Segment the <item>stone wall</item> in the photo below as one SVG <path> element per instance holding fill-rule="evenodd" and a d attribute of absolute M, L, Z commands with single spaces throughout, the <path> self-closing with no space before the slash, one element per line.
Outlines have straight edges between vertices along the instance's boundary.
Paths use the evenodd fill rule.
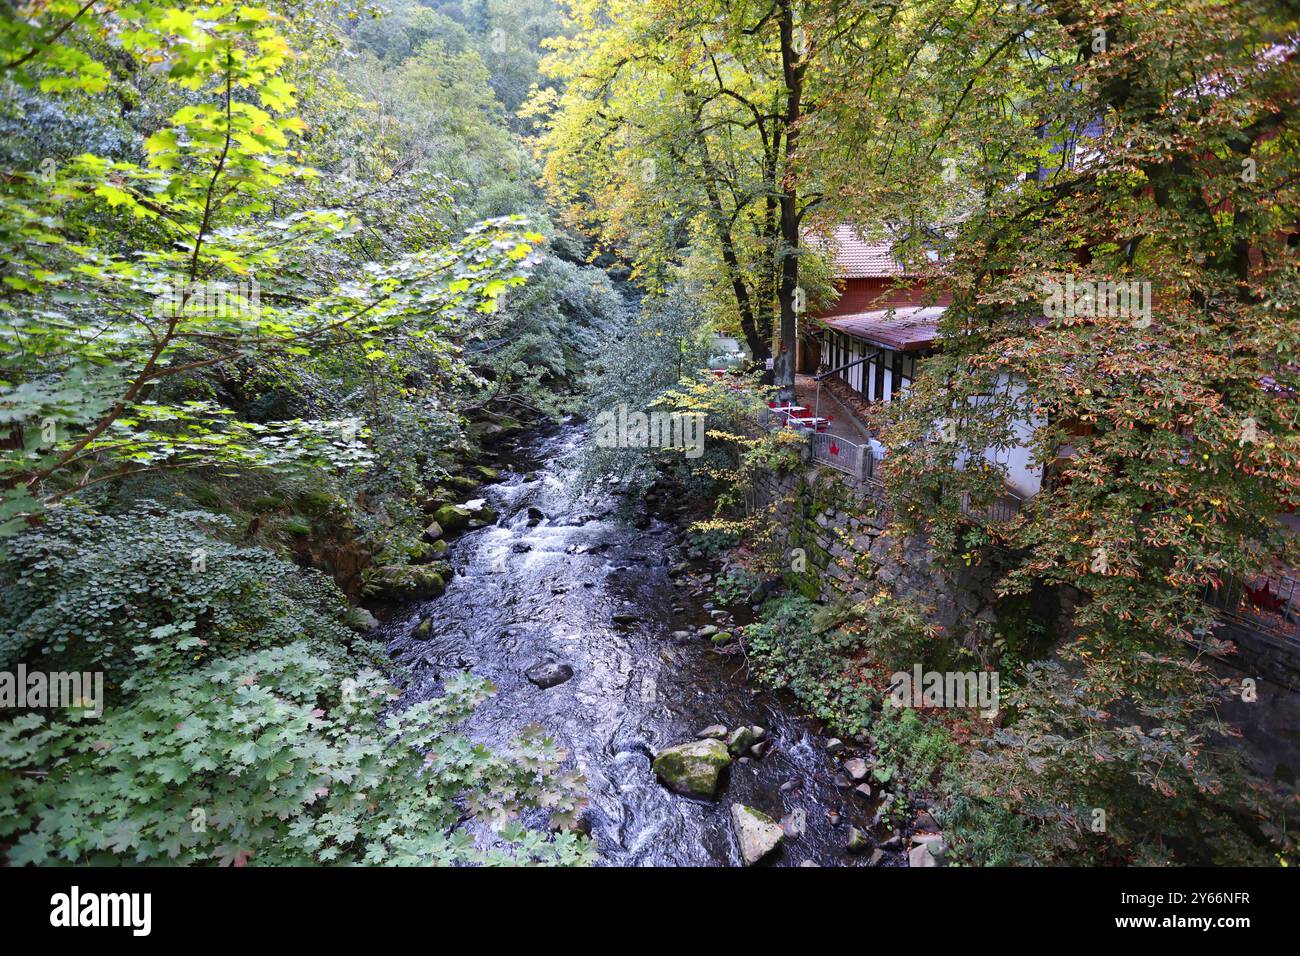
<path fill-rule="evenodd" d="M 929 608 L 929 618 L 976 655 L 994 634 L 1040 640 L 1039 651 L 1046 651 L 1054 636 L 1067 633 L 1077 594 L 1071 589 L 1037 595 L 1033 600 L 1000 601 L 991 589 L 997 570 L 998 553 L 984 553 L 982 564 L 966 567 L 959 555 L 945 560 L 935 554 L 922 533 L 897 538 L 887 530 L 892 514 L 883 486 L 874 480 L 859 481 L 830 468 L 812 465 L 788 474 L 767 473 L 754 484 L 751 506 L 773 508 L 775 546 L 782 551 L 786 582 L 811 599 L 829 602 L 863 600 L 884 588 L 897 597 L 914 599 Z M 1237 653 L 1229 663 L 1238 670 L 1294 692 L 1300 690 L 1300 646 L 1233 619 L 1224 621 L 1219 635 L 1235 642 Z M 1028 627 L 1036 637 L 1025 636 Z"/>
<path fill-rule="evenodd" d="M 898 536 L 888 530 L 892 515 L 883 486 L 873 480 L 859 481 L 829 468 L 813 466 L 788 474 L 766 474 L 755 483 L 752 506 L 772 509 L 775 528 L 774 544 L 784 555 L 787 583 L 808 597 L 831 603 L 844 600 L 858 601 L 885 589 L 896 597 L 913 599 L 926 607 L 930 618 L 974 652 L 993 634 L 997 625 L 998 602 L 990 587 L 993 569 L 986 565 L 965 566 L 960 558 L 945 561 L 936 556 L 922 533 Z"/>

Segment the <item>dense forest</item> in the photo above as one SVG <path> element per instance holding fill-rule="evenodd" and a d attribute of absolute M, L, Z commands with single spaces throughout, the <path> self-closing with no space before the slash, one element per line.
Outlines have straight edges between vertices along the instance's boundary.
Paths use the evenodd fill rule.
<path fill-rule="evenodd" d="M 1224 632 L 1212 595 L 1300 565 L 1300 258 L 1300 9 L 1285 0 L 1043 0 L 426 0 L 270 0 L 264 3 L 39 0 L 5 7 L 0 39 L 0 672 L 97 675 L 103 689 L 60 701 L 19 676 L 0 699 L 0 853 L 8 864 L 432 865 L 654 862 L 618 840 L 641 804 L 607 795 L 644 788 L 719 860 L 757 862 L 783 840 L 824 865 L 1287 865 L 1296 855 L 1296 762 L 1246 754 L 1255 676 Z M 861 429 L 889 451 L 874 467 L 890 574 L 865 571 L 852 541 L 834 554 L 859 596 L 831 599 L 781 516 L 793 503 L 826 527 L 807 428 L 766 427 L 836 363 L 799 363 L 845 290 L 829 237 L 847 224 L 859 243 L 881 242 L 942 317 L 903 400 L 864 402 Z M 404 654 L 417 638 L 452 641 L 455 624 L 502 648 L 537 621 L 565 630 L 579 595 L 642 568 L 645 578 L 608 597 L 599 643 L 640 626 L 642 649 L 598 679 L 578 661 L 511 661 L 531 702 L 577 687 L 574 708 L 607 691 L 612 714 L 632 687 L 661 730 L 625 746 L 623 720 L 589 755 L 570 727 L 524 710 L 509 678 L 465 655 Z M 896 675 L 914 670 L 999 676 L 1001 700 L 990 709 L 889 705 Z M 960 629 L 935 623 L 939 599 L 898 585 L 916 563 L 988 590 L 991 611 Z M 506 529 L 495 557 L 521 582 L 542 551 L 573 579 L 537 578 L 544 610 L 505 617 L 496 586 L 466 584 Z M 773 711 L 679 734 L 672 689 L 700 686 L 739 702 L 760 687 Z M 746 773 L 779 775 L 753 793 L 807 794 L 819 817 L 805 847 L 802 808 L 719 804 L 719 818 L 660 791 L 713 797 L 720 765 L 750 803 Z M 1052 311 L 1043 291 L 1066 275 L 1081 288 L 1149 289 L 1146 314 L 1106 312 L 1103 292 Z M 1007 493 L 1006 450 L 1021 448 L 1045 481 L 1012 515 L 972 520 Z M 702 422 L 698 448 L 627 432 L 626 411 Z M 510 489 L 536 486 L 584 505 L 573 521 Z M 500 692 L 514 721 L 487 743 L 476 724 Z M 628 546 L 591 586 L 578 567 L 614 539 Z M 544 539 L 567 523 L 622 537 Z M 1263 603 L 1289 628 L 1289 605 L 1265 584 Z M 618 408 L 625 418 L 607 442 L 598 423 Z M 785 499 L 754 494 L 785 475 Z M 681 782 L 703 766 L 708 787 Z"/>

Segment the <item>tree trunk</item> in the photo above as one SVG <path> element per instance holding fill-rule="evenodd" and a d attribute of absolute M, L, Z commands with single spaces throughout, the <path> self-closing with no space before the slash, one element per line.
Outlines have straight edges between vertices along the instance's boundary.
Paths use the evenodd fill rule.
<path fill-rule="evenodd" d="M 799 137 L 798 123 L 801 117 L 803 85 L 805 65 L 801 62 L 802 53 L 795 48 L 792 0 L 779 0 L 778 21 L 783 72 L 786 94 L 783 121 L 785 152 L 783 167 L 786 172 L 779 197 L 781 242 L 780 255 L 780 284 L 778 294 L 780 310 L 780 341 L 775 363 L 775 380 L 781 400 L 793 400 L 796 354 L 796 298 L 798 287 L 799 217 L 797 189 L 794 185 L 791 172 Z"/>
<path fill-rule="evenodd" d="M 771 356 L 770 335 L 763 335 L 756 322 L 753 302 L 736 254 L 734 241 L 717 188 L 717 173 L 708 150 L 707 143 L 701 134 L 699 145 L 704 171 L 703 181 L 710 208 L 710 217 L 722 254 L 736 301 L 741 328 L 748 346 L 755 361 L 762 362 Z"/>

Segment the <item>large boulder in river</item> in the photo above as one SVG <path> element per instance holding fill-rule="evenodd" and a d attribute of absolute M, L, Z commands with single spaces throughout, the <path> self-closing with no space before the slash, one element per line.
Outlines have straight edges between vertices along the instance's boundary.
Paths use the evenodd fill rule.
<path fill-rule="evenodd" d="M 664 749 L 653 760 L 652 769 L 663 784 L 673 791 L 683 795 L 702 798 L 712 798 L 716 791 L 720 772 L 730 764 L 731 758 L 724 743 L 715 739 L 703 739 Z"/>
<path fill-rule="evenodd" d="M 740 804 L 732 804 L 731 811 L 733 829 L 737 837 L 744 862 L 747 866 L 757 863 L 780 845 L 784 838 L 784 832 L 779 824 L 765 814 L 753 808 Z"/>

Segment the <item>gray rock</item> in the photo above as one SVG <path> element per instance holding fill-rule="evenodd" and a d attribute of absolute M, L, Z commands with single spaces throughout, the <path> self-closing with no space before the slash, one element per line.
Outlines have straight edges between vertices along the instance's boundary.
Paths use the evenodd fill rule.
<path fill-rule="evenodd" d="M 916 854 L 916 850 L 923 847 L 928 851 L 929 859 L 934 862 L 918 864 L 924 866 L 943 866 L 947 851 L 946 843 L 941 833 L 934 834 L 916 834 L 912 837 L 912 841 L 915 845 L 909 854 L 909 858 Z M 910 865 L 919 865 L 915 862 Z"/>
<path fill-rule="evenodd" d="M 624 624 L 635 623 L 640 619 L 638 614 L 630 612 L 620 612 L 612 615 L 612 620 L 617 623 Z"/>
<path fill-rule="evenodd" d="M 702 637 L 711 637 L 719 633 L 719 628 L 713 625 L 704 625 L 696 631 L 697 636 Z"/>
<path fill-rule="evenodd" d="M 870 786 L 864 783 L 855 787 L 854 790 L 866 800 L 870 800 L 872 797 L 872 792 Z"/>
<path fill-rule="evenodd" d="M 931 854 L 927 844 L 921 844 L 912 848 L 908 856 L 910 867 L 937 867 L 939 864 Z"/>
<path fill-rule="evenodd" d="M 744 862 L 747 866 L 755 864 L 772 852 L 783 842 L 784 834 L 779 824 L 762 812 L 741 804 L 732 804 L 731 811 L 733 829 L 737 837 Z"/>
<path fill-rule="evenodd" d="M 844 762 L 844 768 L 852 780 L 856 782 L 864 780 L 868 773 L 868 768 L 866 762 L 860 758 L 854 758 Z"/>
<path fill-rule="evenodd" d="M 751 725 L 750 729 L 756 741 L 761 741 L 765 739 L 767 735 L 767 730 L 759 725 Z"/>
<path fill-rule="evenodd" d="M 819 865 L 810 859 L 806 859 L 800 863 L 800 868 L 819 868 Z"/>
<path fill-rule="evenodd" d="M 544 689 L 552 687 L 565 682 L 573 677 L 573 669 L 569 665 L 550 661 L 542 661 L 531 666 L 524 672 L 527 679 L 534 684 Z"/>
<path fill-rule="evenodd" d="M 884 858 L 885 854 L 883 850 L 879 848 L 875 848 L 872 852 L 867 862 L 867 866 L 876 866 Z"/>
<path fill-rule="evenodd" d="M 708 738 L 721 740 L 726 738 L 727 734 L 727 729 L 724 725 L 718 724 L 713 724 L 704 728 L 697 733 L 697 737 L 703 739 L 708 739 Z"/>
<path fill-rule="evenodd" d="M 756 759 L 761 758 L 766 752 L 771 741 L 760 741 L 749 748 L 749 753 Z"/>
<path fill-rule="evenodd" d="M 843 742 L 838 738 L 832 738 L 827 741 L 825 749 L 828 753 L 833 755 L 843 749 Z"/>
<path fill-rule="evenodd" d="M 373 630 L 379 626 L 379 622 L 369 610 L 359 607 L 353 607 L 347 612 L 346 623 L 351 629 L 363 633 Z"/>
<path fill-rule="evenodd" d="M 412 631 L 412 637 L 422 640 L 427 639 L 431 636 L 432 628 L 432 622 L 430 618 L 423 618 Z"/>

